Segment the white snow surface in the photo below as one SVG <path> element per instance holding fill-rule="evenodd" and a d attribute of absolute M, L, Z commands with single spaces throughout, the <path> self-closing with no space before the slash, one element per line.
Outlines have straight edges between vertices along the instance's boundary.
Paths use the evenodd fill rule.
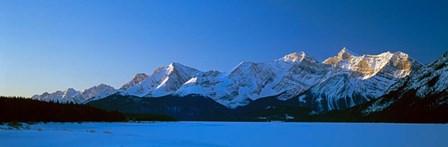
<path fill-rule="evenodd" d="M 390 147 L 399 146 L 415 147 L 428 146 L 448 146 L 448 141 L 446 138 L 448 130 L 448 125 L 442 124 L 385 124 L 379 123 L 375 124 L 369 123 L 287 123 L 277 122 L 273 123 L 253 122 L 150 122 L 146 123 L 56 123 L 38 124 L 27 126 L 27 129 L 19 130 L 5 130 L 6 126 L 0 126 L 0 142 L 0 146 L 18 146 L 22 147 L 33 146 L 62 146 L 66 147 L 95 146 L 191 146 L 207 147 L 228 146 L 230 147 L 251 146 L 263 147 L 274 146 L 288 147 L 307 146 L 319 147 L 336 146 Z"/>

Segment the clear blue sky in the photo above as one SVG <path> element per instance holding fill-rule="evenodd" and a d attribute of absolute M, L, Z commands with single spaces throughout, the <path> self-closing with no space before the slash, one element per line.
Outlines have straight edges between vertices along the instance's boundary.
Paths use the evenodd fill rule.
<path fill-rule="evenodd" d="M 321 61 L 326 58 L 335 55 L 343 46 L 359 54 L 376 54 L 386 51 L 404 51 L 422 63 L 428 63 L 435 59 L 448 49 L 448 2 L 444 0 L 400 1 L 358 0 L 342 2 L 338 0 L 317 2 L 308 0 L 301 1 L 261 0 L 257 1 L 233 0 L 200 0 L 196 1 L 186 0 L 170 1 L 166 0 L 154 1 L 135 0 L 131 1 L 117 0 L 49 0 L 45 1 L 11 0 L 1 0 L 0 5 L 0 95 L 12 95 L 29 96 L 47 91 L 63 90 L 72 87 L 79 90 L 103 83 L 111 85 L 118 88 L 139 72 L 150 73 L 154 68 L 176 62 L 203 70 L 213 70 L 228 71 L 242 61 L 271 61 L 289 53 L 303 51 Z"/>

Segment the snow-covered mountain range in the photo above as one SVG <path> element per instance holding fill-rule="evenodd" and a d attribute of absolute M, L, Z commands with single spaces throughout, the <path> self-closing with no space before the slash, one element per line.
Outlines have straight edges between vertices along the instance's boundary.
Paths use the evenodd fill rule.
<path fill-rule="evenodd" d="M 116 93 L 117 92 L 119 92 L 114 88 L 108 85 L 102 84 L 100 84 L 100 85 L 79 91 L 76 90 L 72 88 L 68 88 L 67 90 L 63 91 L 57 91 L 53 93 L 50 93 L 46 92 L 40 95 L 35 95 L 30 98 L 40 100 L 47 101 L 51 101 L 65 103 L 69 102 L 80 103 L 84 103 L 88 101 L 100 99 Z"/>
<path fill-rule="evenodd" d="M 182 96 L 193 94 L 201 95 L 206 97 L 210 97 L 219 103 L 231 108 L 247 105 L 250 101 L 265 97 L 278 95 L 289 90 L 295 90 L 296 94 L 305 90 L 323 80 L 329 77 L 330 71 L 330 67 L 318 62 L 314 59 L 306 54 L 302 52 L 300 53 L 292 53 L 274 61 L 258 63 L 246 62 L 241 63 L 228 74 L 210 71 L 195 77 L 186 83 L 175 94 Z M 281 99 L 288 99 L 293 97 L 285 95 L 278 97 Z"/>
<path fill-rule="evenodd" d="M 127 95 L 150 98 L 171 95 L 179 96 L 198 95 L 210 98 L 229 108 L 234 108 L 247 105 L 252 101 L 265 97 L 274 96 L 281 100 L 296 98 L 301 104 L 312 108 L 317 112 L 349 108 L 366 102 L 375 99 L 385 93 L 388 88 L 398 80 L 407 76 L 423 65 L 410 58 L 407 54 L 399 52 L 393 53 L 388 52 L 377 55 L 369 55 L 355 56 L 344 48 L 335 56 L 327 59 L 323 62 L 319 62 L 304 52 L 290 54 L 274 61 L 258 63 L 248 62 L 242 62 L 229 73 L 224 73 L 217 71 L 209 71 L 205 72 L 177 63 L 172 63 L 165 67 L 159 67 L 150 74 L 139 73 L 130 81 L 117 90 L 107 85 L 96 86 L 95 90 L 88 89 L 81 91 L 70 89 L 49 94 L 36 95 L 32 97 L 39 100 L 83 103 L 89 100 L 100 99 L 112 94 Z"/>

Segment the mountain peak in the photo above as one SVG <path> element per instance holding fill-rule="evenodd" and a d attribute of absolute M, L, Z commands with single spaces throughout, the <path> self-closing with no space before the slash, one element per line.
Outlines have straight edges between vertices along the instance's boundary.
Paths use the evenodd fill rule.
<path fill-rule="evenodd" d="M 194 73 L 200 72 L 200 71 L 194 68 L 175 62 L 173 62 L 169 64 L 167 68 L 166 66 L 165 68 L 169 74 L 170 73 L 174 71 L 174 70 L 186 72 L 196 72 Z"/>
<path fill-rule="evenodd" d="M 184 67 L 186 66 L 180 63 L 175 62 L 171 62 L 168 66 L 169 67 Z"/>
<path fill-rule="evenodd" d="M 290 54 L 289 54 L 283 57 L 282 60 L 286 62 L 294 62 L 301 61 L 305 58 L 306 54 L 303 52 L 298 52 L 300 53 L 295 52 Z"/>
<path fill-rule="evenodd" d="M 301 62 L 305 61 L 312 62 L 318 62 L 313 58 L 309 56 L 309 55 L 304 52 L 296 52 L 286 55 L 280 59 L 279 59 L 280 61 L 289 62 Z"/>
<path fill-rule="evenodd" d="M 169 64 L 168 67 L 165 67 L 164 70 L 167 70 L 168 73 L 174 72 L 175 70 L 179 71 L 190 72 L 196 72 L 194 73 L 200 72 L 200 71 L 194 68 L 175 62 L 173 62 Z"/>
<path fill-rule="evenodd" d="M 154 97 L 164 96 L 173 93 L 182 86 L 185 82 L 189 80 L 194 76 L 202 72 L 194 68 L 180 64 L 181 63 L 172 62 L 167 66 L 163 66 L 159 67 L 153 71 L 151 75 L 147 76 L 142 76 L 141 81 L 139 80 L 130 81 L 129 83 L 121 88 L 120 94 L 124 95 L 128 95 Z"/>
<path fill-rule="evenodd" d="M 81 103 L 85 102 L 87 101 L 100 99 L 106 97 L 115 93 L 118 92 L 114 87 L 104 84 L 99 84 L 101 85 L 94 86 L 90 88 L 82 90 L 81 93 L 83 99 L 80 101 L 78 102 Z"/>
<path fill-rule="evenodd" d="M 143 81 L 149 77 L 150 76 L 144 73 L 137 73 L 130 82 L 127 83 L 120 88 L 120 90 L 128 89 L 129 88 Z"/>
<path fill-rule="evenodd" d="M 65 91 L 68 92 L 70 92 L 77 91 L 73 88 L 69 88 Z"/>
<path fill-rule="evenodd" d="M 133 79 L 143 79 L 149 77 L 147 76 L 150 76 L 145 73 L 137 73 L 134 77 Z"/>
<path fill-rule="evenodd" d="M 335 56 L 328 58 L 322 62 L 325 64 L 336 65 L 337 63 L 341 61 L 349 58 L 353 56 L 345 47 L 341 49 L 342 50 L 338 52 L 337 56 Z"/>
<path fill-rule="evenodd" d="M 236 68 L 242 66 L 252 66 L 257 63 L 246 61 L 242 61 L 244 62 L 240 62 L 236 67 Z"/>
<path fill-rule="evenodd" d="M 176 62 L 172 62 L 167 66 L 177 66 L 181 64 Z"/>
<path fill-rule="evenodd" d="M 93 87 L 103 88 L 106 87 L 108 88 L 110 87 L 114 88 L 112 86 L 105 84 L 102 83 L 96 86 Z"/>
<path fill-rule="evenodd" d="M 345 48 L 341 48 L 343 49 L 338 53 L 338 57 L 342 59 L 346 59 L 351 57 L 354 56 L 354 53 L 350 51 L 344 47 Z"/>
<path fill-rule="evenodd" d="M 380 72 L 389 74 L 393 77 L 397 78 L 401 78 L 407 76 L 411 71 L 419 68 L 420 64 L 414 60 L 410 58 L 405 53 L 399 52 L 392 53 L 388 51 L 377 55 L 365 55 L 359 56 L 355 55 L 347 49 L 343 48 L 338 54 L 337 56 L 331 57 L 325 60 L 323 63 L 326 64 L 343 69 L 352 71 L 356 73 L 356 75 L 360 75 L 363 79 L 367 79 L 372 77 Z"/>
<path fill-rule="evenodd" d="M 71 98 L 79 94 L 79 92 L 72 88 L 69 88 L 64 92 L 62 97 L 65 98 Z"/>
<path fill-rule="evenodd" d="M 398 51 L 393 53 L 387 52 L 388 53 L 389 53 L 395 58 L 408 59 L 409 57 L 409 55 L 405 53 Z"/>

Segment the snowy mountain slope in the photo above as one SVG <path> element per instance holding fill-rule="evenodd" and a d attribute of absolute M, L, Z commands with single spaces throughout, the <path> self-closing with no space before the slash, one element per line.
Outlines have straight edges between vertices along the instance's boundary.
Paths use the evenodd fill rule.
<path fill-rule="evenodd" d="M 216 71 L 211 71 L 201 74 L 185 83 L 176 93 L 177 95 L 184 96 L 192 94 L 195 94 L 209 97 L 226 106 L 232 108 L 247 105 L 250 100 L 255 100 L 259 98 L 277 95 L 289 90 L 295 89 L 298 92 L 303 91 L 325 78 L 330 67 L 317 62 L 317 61 L 302 52 L 300 53 L 294 53 L 287 55 L 280 59 L 270 62 L 255 63 L 249 62 L 242 62 L 228 74 L 224 74 Z M 279 99 L 287 99 L 292 97 L 283 96 Z"/>
<path fill-rule="evenodd" d="M 117 90 L 110 86 L 104 84 L 100 84 L 100 85 L 92 87 L 88 89 L 85 89 L 81 91 L 76 91 L 76 90 L 72 88 L 68 88 L 67 90 L 63 91 L 57 91 L 53 93 L 50 93 L 46 92 L 40 95 L 35 95 L 30 98 L 35 99 L 45 101 L 51 101 L 65 103 L 72 102 L 82 104 L 80 103 L 84 103 L 88 100 L 95 100 L 103 98 L 113 94 L 117 92 Z"/>
<path fill-rule="evenodd" d="M 364 114 L 368 114 L 372 113 L 385 111 L 395 113 L 395 114 L 406 115 L 405 113 L 420 113 L 428 115 L 434 115 L 441 114 L 446 116 L 446 112 L 448 112 L 448 52 L 447 52 L 435 61 L 421 68 L 412 75 L 399 81 L 388 90 L 384 96 L 375 101 L 363 111 Z M 436 113 L 427 113 L 434 111 Z"/>
<path fill-rule="evenodd" d="M 227 80 L 226 74 L 222 73 L 218 71 L 209 71 L 207 72 L 201 73 L 187 81 L 181 88 L 177 90 L 175 94 L 181 96 L 192 95 L 196 94 L 197 95 L 201 95 L 207 97 L 213 98 L 214 97 L 219 97 L 225 93 L 227 92 L 226 87 L 232 86 L 232 82 L 228 79 Z"/>
<path fill-rule="evenodd" d="M 329 58 L 323 62 L 336 68 L 332 73 L 334 76 L 313 86 L 309 89 L 301 94 L 297 97 L 301 105 L 313 108 L 317 112 L 323 112 L 333 110 L 340 110 L 352 107 L 375 99 L 384 94 L 387 89 L 401 78 L 408 76 L 412 71 L 421 67 L 423 65 L 408 57 L 408 55 L 400 52 L 392 53 L 388 52 L 377 55 L 370 55 L 356 56 L 352 55 L 344 48 L 339 52 L 337 56 Z"/>
<path fill-rule="evenodd" d="M 160 67 L 153 71 L 153 73 L 140 82 L 135 82 L 135 77 L 130 83 L 137 83 L 130 86 L 124 85 L 120 93 L 122 95 L 130 95 L 142 97 L 146 96 L 147 97 L 158 97 L 168 95 L 173 93 L 182 86 L 185 82 L 189 80 L 198 73 L 202 73 L 198 70 L 178 63 L 172 63 L 165 67 Z"/>

